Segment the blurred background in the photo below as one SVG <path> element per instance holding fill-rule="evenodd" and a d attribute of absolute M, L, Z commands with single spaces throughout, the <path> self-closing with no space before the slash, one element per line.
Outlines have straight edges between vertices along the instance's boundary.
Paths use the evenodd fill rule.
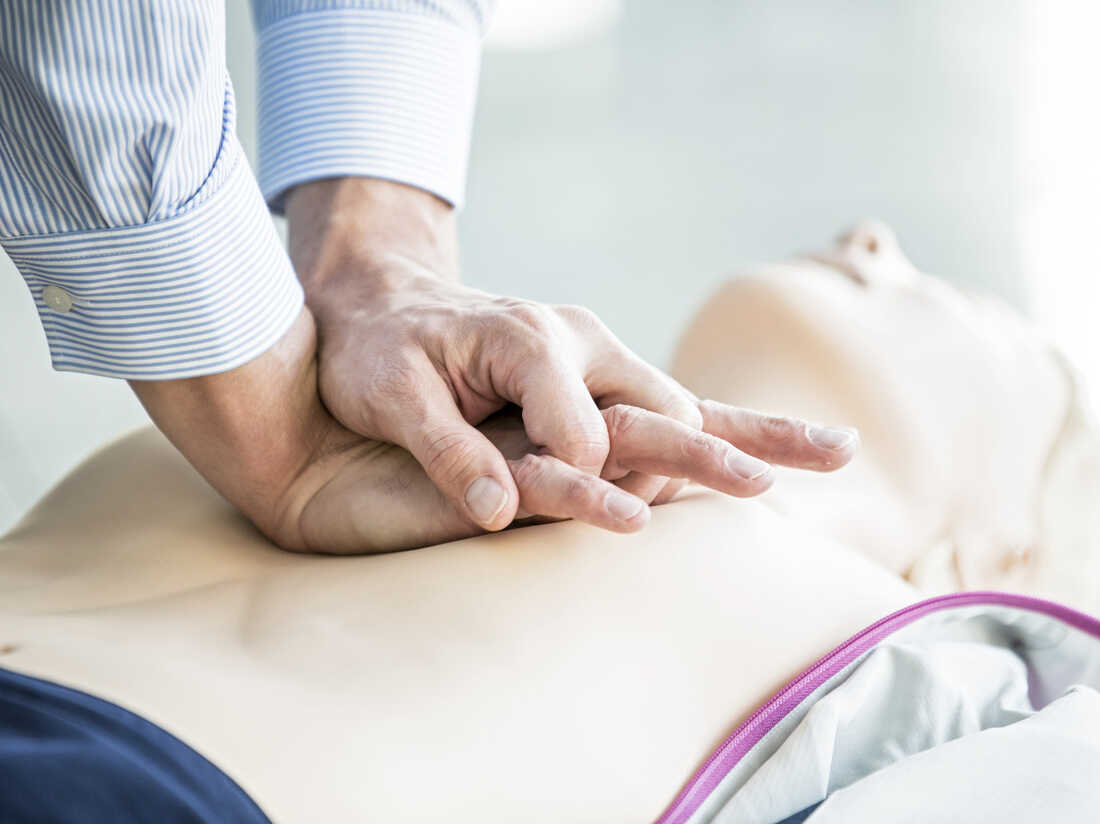
<path fill-rule="evenodd" d="M 667 364 L 678 332 L 709 293 L 726 277 L 753 264 L 819 248 L 857 218 L 876 215 L 891 224 L 916 265 L 966 287 L 997 293 L 1044 325 L 1095 382 L 1100 381 L 1100 349 L 1094 316 L 1100 306 L 1100 121 L 1095 100 L 1100 57 L 1093 41 L 1100 26 L 1100 5 L 1082 0 L 756 0 L 502 0 L 484 58 L 466 209 L 461 218 L 466 281 L 489 291 L 590 306 L 636 351 L 656 364 Z M 53 372 L 33 304 L 14 268 L 0 254 L 0 533 L 6 529 L 58 478 L 104 442 L 147 421 L 124 382 Z M 227 54 L 239 101 L 240 133 L 248 151 L 256 149 L 253 35 L 246 0 L 228 0 Z"/>

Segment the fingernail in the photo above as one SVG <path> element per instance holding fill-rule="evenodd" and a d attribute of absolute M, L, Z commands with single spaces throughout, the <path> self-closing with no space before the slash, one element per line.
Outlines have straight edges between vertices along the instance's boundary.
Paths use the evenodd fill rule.
<path fill-rule="evenodd" d="M 609 491 L 605 499 L 605 508 L 612 517 L 622 520 L 628 520 L 639 514 L 645 505 L 643 501 L 626 493 L 615 491 Z"/>
<path fill-rule="evenodd" d="M 729 471 L 745 480 L 755 480 L 766 474 L 772 468 L 768 463 L 746 454 L 734 450 L 727 453 L 725 462 Z"/>
<path fill-rule="evenodd" d="M 806 430 L 806 437 L 814 445 L 820 448 L 831 450 L 839 450 L 850 445 L 857 438 L 857 431 L 851 428 L 829 427 L 817 426 L 807 423 Z"/>
<path fill-rule="evenodd" d="M 470 484 L 465 495 L 466 504 L 476 520 L 483 525 L 489 525 L 507 503 L 507 494 L 502 486 L 493 477 L 483 475 Z"/>

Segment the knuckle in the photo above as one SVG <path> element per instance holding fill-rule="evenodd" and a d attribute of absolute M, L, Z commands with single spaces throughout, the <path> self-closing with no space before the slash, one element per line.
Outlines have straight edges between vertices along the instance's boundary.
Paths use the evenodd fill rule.
<path fill-rule="evenodd" d="M 693 429 L 701 430 L 704 422 L 702 413 L 696 404 L 680 393 L 672 393 L 664 405 L 665 414 Z"/>
<path fill-rule="evenodd" d="M 520 458 L 510 462 L 510 467 L 515 481 L 520 488 L 531 488 L 540 484 L 545 475 L 545 463 L 539 456 L 532 453 L 528 453 Z"/>
<path fill-rule="evenodd" d="M 496 324 L 491 333 L 485 336 L 480 348 L 483 360 L 492 365 L 493 374 L 508 375 L 503 380 L 506 385 L 524 372 L 532 363 L 540 360 L 545 356 L 547 349 L 541 335 L 531 334 L 530 328 L 517 323 L 505 317 Z"/>
<path fill-rule="evenodd" d="M 602 468 L 609 454 L 609 445 L 606 430 L 594 431 L 573 440 L 568 447 L 569 454 L 565 460 L 577 467 L 594 468 Z"/>
<path fill-rule="evenodd" d="M 683 417 L 679 419 L 687 425 L 694 429 L 702 429 L 704 421 L 703 416 L 701 412 L 696 405 L 692 404 L 685 409 Z"/>
<path fill-rule="evenodd" d="M 642 416 L 642 409 L 625 404 L 616 404 L 604 410 L 604 417 L 611 442 L 628 434 L 638 423 Z"/>
<path fill-rule="evenodd" d="M 758 418 L 757 425 L 760 432 L 767 440 L 782 444 L 792 444 L 800 438 L 802 428 L 797 420 L 788 417 L 767 415 Z"/>
<path fill-rule="evenodd" d="M 596 313 L 587 307 L 576 305 L 567 304 L 554 306 L 554 311 L 564 320 L 576 328 L 594 331 L 605 331 L 606 327 Z"/>
<path fill-rule="evenodd" d="M 494 335 L 495 347 L 500 355 L 515 363 L 526 363 L 545 360 L 552 357 L 555 353 L 554 332 L 545 316 L 547 311 L 534 305 L 521 304 L 510 309 L 503 317 Z"/>
<path fill-rule="evenodd" d="M 592 499 L 596 482 L 592 476 L 573 476 L 566 481 L 562 490 L 562 497 L 565 503 L 572 509 L 580 509 L 589 503 Z"/>
<path fill-rule="evenodd" d="M 463 433 L 452 429 L 445 428 L 426 432 L 424 436 L 426 446 L 425 451 L 427 456 L 424 469 L 432 478 L 443 478 L 453 481 L 459 480 L 476 458 L 476 450 Z"/>
<path fill-rule="evenodd" d="M 725 453 L 726 447 L 714 438 L 702 432 L 694 432 L 686 437 L 683 443 L 683 452 L 695 458 L 710 459 L 720 457 Z"/>
<path fill-rule="evenodd" d="M 696 408 L 703 420 L 712 419 L 728 412 L 730 408 L 726 405 L 708 398 L 698 401 Z"/>
<path fill-rule="evenodd" d="M 544 332 L 551 326 L 550 310 L 546 307 L 539 304 L 525 301 L 517 301 L 509 306 L 508 312 L 513 319 L 523 325 L 537 332 Z"/>

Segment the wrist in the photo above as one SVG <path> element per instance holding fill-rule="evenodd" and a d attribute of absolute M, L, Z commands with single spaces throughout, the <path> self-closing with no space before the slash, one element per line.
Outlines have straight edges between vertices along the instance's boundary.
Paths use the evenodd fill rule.
<path fill-rule="evenodd" d="M 406 271 L 409 277 L 427 276 L 457 282 L 459 269 L 456 221 L 453 207 L 427 190 L 383 179 L 363 177 L 344 177 L 306 182 L 291 189 L 286 201 L 290 256 L 309 300 L 347 279 L 356 281 L 358 286 L 385 291 L 403 288 L 401 273 Z"/>

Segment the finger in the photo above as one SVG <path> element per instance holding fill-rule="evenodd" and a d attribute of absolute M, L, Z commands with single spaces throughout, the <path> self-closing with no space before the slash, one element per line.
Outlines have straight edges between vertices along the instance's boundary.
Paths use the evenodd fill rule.
<path fill-rule="evenodd" d="M 605 329 L 606 351 L 591 364 L 586 382 L 601 407 L 609 407 L 620 403 L 643 408 L 677 420 L 695 429 L 701 429 L 702 417 L 697 405 L 697 399 L 672 378 L 654 367 L 622 345 L 615 336 Z M 609 478 L 605 464 L 604 478 L 615 480 L 616 485 L 650 503 L 654 503 L 670 481 L 667 477 L 630 472 L 619 478 Z"/>
<path fill-rule="evenodd" d="M 742 452 L 724 440 L 653 412 L 625 405 L 617 405 L 603 411 L 611 442 L 610 464 L 613 469 L 623 469 L 678 478 L 686 478 L 741 498 L 759 494 L 769 488 L 773 480 L 772 468 L 765 462 Z"/>
<path fill-rule="evenodd" d="M 661 505 L 671 501 L 687 486 L 688 482 L 686 479 L 678 478 L 676 479 L 671 479 L 651 502 L 651 505 Z"/>
<path fill-rule="evenodd" d="M 394 442 L 410 451 L 433 482 L 459 512 L 474 523 L 488 531 L 503 529 L 513 520 L 518 502 L 518 493 L 505 458 L 483 434 L 464 420 L 449 389 L 435 371 L 430 369 L 419 371 L 415 391 L 406 393 L 387 410 L 389 420 L 383 422 L 384 429 L 397 433 Z"/>
<path fill-rule="evenodd" d="M 645 361 L 616 341 L 614 350 L 592 364 L 586 382 L 602 408 L 622 404 L 639 407 L 670 417 L 696 429 L 702 427 L 702 418 L 696 398 L 673 378 Z"/>
<path fill-rule="evenodd" d="M 615 532 L 633 532 L 642 528 L 649 520 L 649 510 L 644 501 L 621 490 L 613 484 L 585 472 L 551 455 L 529 454 L 520 459 L 508 461 L 519 493 L 521 510 L 551 517 L 576 519 Z"/>
<path fill-rule="evenodd" d="M 653 475 L 637 472 L 628 472 L 622 478 L 612 481 L 616 486 L 648 503 L 652 503 L 669 482 L 667 477 L 659 475 Z"/>
<path fill-rule="evenodd" d="M 740 449 L 761 459 L 786 466 L 823 471 L 831 471 L 842 467 L 851 460 L 859 446 L 859 435 L 856 429 L 818 426 L 799 419 L 773 416 L 708 400 L 699 403 L 703 419 L 703 430 L 733 443 Z"/>
<path fill-rule="evenodd" d="M 516 401 L 521 407 L 525 428 L 531 441 L 544 448 L 546 452 L 586 473 L 598 476 L 608 455 L 609 443 L 606 427 L 600 412 L 577 370 L 561 360 L 551 360 L 531 367 L 518 383 Z"/>

